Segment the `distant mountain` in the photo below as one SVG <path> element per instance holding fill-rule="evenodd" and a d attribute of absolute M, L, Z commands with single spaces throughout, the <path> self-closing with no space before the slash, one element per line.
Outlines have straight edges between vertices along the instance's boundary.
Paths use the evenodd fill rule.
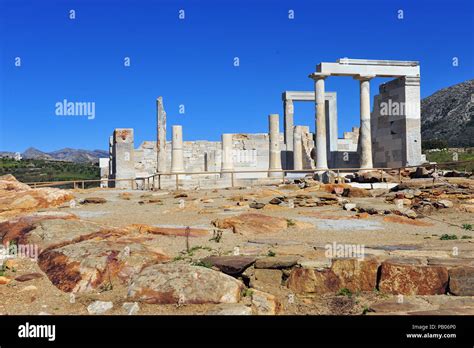
<path fill-rule="evenodd" d="M 465 147 L 474 146 L 474 80 L 469 80 L 441 90 L 440 90 L 421 101 L 421 129 L 423 141 L 432 140 L 444 140 L 452 147 Z"/>
<path fill-rule="evenodd" d="M 35 148 L 31 147 L 30 147 L 21 154 L 23 159 L 37 159 L 50 160 L 54 160 L 54 158 L 47 153 L 41 151 Z"/>
<path fill-rule="evenodd" d="M 60 150 L 49 152 L 49 156 L 50 155 L 55 159 L 63 161 L 76 162 L 98 162 L 99 158 L 104 157 L 109 157 L 109 153 L 105 151 L 101 150 L 85 150 L 77 149 L 65 148 Z"/>
<path fill-rule="evenodd" d="M 98 162 L 99 158 L 109 156 L 108 152 L 103 150 L 85 150 L 79 149 L 65 148 L 60 150 L 49 152 L 44 152 L 32 147 L 30 147 L 22 153 L 22 158 L 27 159 L 32 159 L 55 160 L 62 161 L 83 163 L 90 162 Z"/>

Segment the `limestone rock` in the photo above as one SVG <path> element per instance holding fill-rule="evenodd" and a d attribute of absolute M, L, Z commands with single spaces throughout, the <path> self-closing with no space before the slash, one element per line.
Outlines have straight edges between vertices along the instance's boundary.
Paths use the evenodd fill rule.
<path fill-rule="evenodd" d="M 367 258 L 363 260 L 359 260 L 354 258 L 340 258 L 332 260 L 331 271 L 340 279 L 340 288 L 346 288 L 352 292 L 363 291 L 372 291 L 376 288 L 377 282 L 377 273 L 379 265 L 378 261 L 372 258 Z"/>
<path fill-rule="evenodd" d="M 358 204 L 352 203 L 347 203 L 345 204 L 344 205 L 344 209 L 348 211 L 351 211 L 356 209 L 357 205 Z"/>
<path fill-rule="evenodd" d="M 437 205 L 443 208 L 452 208 L 454 203 L 449 200 L 439 200 L 438 202 L 437 200 Z"/>
<path fill-rule="evenodd" d="M 247 256 L 210 256 L 203 259 L 202 261 L 211 265 L 218 268 L 222 272 L 234 276 L 241 274 L 246 269 L 254 263 L 256 258 Z"/>
<path fill-rule="evenodd" d="M 275 315 L 281 312 L 282 307 L 281 304 L 275 296 L 258 290 L 253 290 L 252 295 L 252 306 L 254 310 L 257 315 Z"/>
<path fill-rule="evenodd" d="M 332 270 L 328 269 L 322 270 L 320 271 L 315 269 L 301 268 L 294 268 L 291 272 L 287 282 L 288 288 L 296 294 L 311 293 L 321 294 L 337 292 L 341 288 L 341 284 L 340 280 Z"/>
<path fill-rule="evenodd" d="M 32 188 L 31 187 L 18 181 L 13 175 L 9 174 L 5 175 L 0 176 L 0 191 L 22 191 L 29 190 Z"/>
<path fill-rule="evenodd" d="M 281 286 L 282 278 L 282 271 L 277 269 L 255 269 L 252 276 L 250 278 L 250 285 L 251 287 L 262 291 L 273 292 Z"/>
<path fill-rule="evenodd" d="M 48 248 L 39 255 L 38 265 L 56 287 L 65 292 L 87 292 L 107 285 L 109 281 L 114 281 L 118 280 L 125 283 L 136 273 L 140 271 L 145 265 L 170 260 L 167 256 L 160 250 L 148 244 L 150 239 L 145 236 L 126 234 L 123 230 L 109 231 L 106 230 L 84 236 L 73 242 Z"/>
<path fill-rule="evenodd" d="M 328 170 L 329 171 L 318 172 L 314 174 L 313 179 L 322 183 L 327 184 L 335 184 L 338 178 L 336 173 L 332 171 Z"/>
<path fill-rule="evenodd" d="M 252 308 L 245 305 L 243 304 L 238 303 L 234 304 L 220 304 L 205 313 L 207 315 L 252 315 Z"/>
<path fill-rule="evenodd" d="M 243 283 L 229 276 L 217 271 L 203 267 L 194 266 L 185 264 L 168 263 L 170 264 L 157 264 L 146 267 L 138 274 L 132 278 L 131 284 L 128 289 L 128 297 L 137 301 L 155 304 L 192 304 L 215 303 L 235 303 L 239 302 Z"/>
<path fill-rule="evenodd" d="M 448 272 L 445 267 L 437 266 L 425 266 L 417 264 L 407 263 L 401 263 L 396 260 L 388 260 L 381 263 L 381 274 L 379 284 L 379 289 L 381 292 L 398 295 L 398 294 L 409 295 L 426 295 L 445 294 L 448 283 Z"/>
<path fill-rule="evenodd" d="M 371 170 L 369 171 L 365 170 L 357 172 L 354 181 L 361 183 L 373 183 L 380 182 L 397 183 L 399 180 L 389 174 L 384 172 L 382 176 L 381 171 Z"/>
<path fill-rule="evenodd" d="M 88 197 L 84 199 L 79 203 L 84 204 L 102 204 L 107 202 L 108 201 L 104 198 L 98 197 Z"/>
<path fill-rule="evenodd" d="M 282 203 L 283 202 L 280 198 L 276 197 L 272 198 L 269 202 L 269 204 L 278 205 Z"/>
<path fill-rule="evenodd" d="M 19 182 L 11 175 L 10 175 L 0 177 L 0 215 L 17 214 L 17 213 L 37 210 L 41 208 L 55 207 L 69 201 L 75 197 L 72 194 L 65 190 L 54 188 L 43 188 L 33 189 L 26 185 Z"/>
<path fill-rule="evenodd" d="M 137 302 L 126 302 L 124 303 L 123 303 L 122 307 L 128 315 L 134 315 L 138 313 L 140 309 L 140 308 Z"/>
<path fill-rule="evenodd" d="M 285 218 L 275 217 L 260 214 L 245 213 L 240 215 L 221 219 L 217 219 L 212 222 L 218 228 L 224 229 L 231 228 L 234 233 L 238 233 L 244 235 L 267 234 L 279 232 L 286 229 L 288 226 L 288 222 Z"/>
<path fill-rule="evenodd" d="M 100 301 L 96 301 L 92 303 L 87 307 L 87 311 L 90 313 L 88 314 L 102 314 L 113 308 L 113 304 L 112 302 Z"/>
<path fill-rule="evenodd" d="M 15 280 L 20 282 L 24 282 L 36 279 L 42 278 L 43 276 L 43 274 L 37 273 L 28 273 L 30 274 L 26 274 L 16 277 Z"/>
<path fill-rule="evenodd" d="M 265 207 L 265 204 L 256 202 L 253 202 L 249 204 L 249 207 L 255 209 L 261 209 Z"/>
<path fill-rule="evenodd" d="M 278 256 L 261 258 L 256 260 L 255 264 L 255 268 L 268 269 L 275 269 L 288 268 L 293 266 L 296 265 L 297 261 L 298 261 L 298 257 L 292 255 L 288 255 L 286 256 Z"/>
<path fill-rule="evenodd" d="M 298 265 L 304 268 L 311 268 L 319 270 L 330 268 L 331 264 L 331 260 L 327 258 L 323 258 L 319 259 L 314 259 L 316 260 L 310 259 L 302 259 L 298 261 Z"/>
<path fill-rule="evenodd" d="M 474 267 L 463 266 L 459 267 L 456 267 L 449 270 L 449 292 L 455 295 L 460 296 L 474 296 Z"/>
<path fill-rule="evenodd" d="M 40 250 L 54 243 L 59 243 L 76 238 L 81 235 L 90 233 L 99 229 L 96 224 L 94 224 L 78 220 L 75 215 L 61 212 L 43 212 L 41 213 L 32 213 L 8 220 L 0 223 L 0 233 L 3 237 L 3 243 L 15 241 L 19 244 L 33 244 L 38 246 Z"/>

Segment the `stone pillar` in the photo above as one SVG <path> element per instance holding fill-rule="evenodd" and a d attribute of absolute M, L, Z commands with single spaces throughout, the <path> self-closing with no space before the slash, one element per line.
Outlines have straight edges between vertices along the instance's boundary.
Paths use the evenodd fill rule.
<path fill-rule="evenodd" d="M 302 170 L 303 168 L 303 156 L 302 135 L 303 131 L 302 126 L 295 126 L 294 128 L 293 139 L 293 157 L 294 169 L 297 170 Z"/>
<path fill-rule="evenodd" d="M 114 152 L 113 147 L 114 149 L 114 136 L 112 135 L 113 136 L 109 136 L 109 178 L 113 178 L 114 177 L 115 169 Z M 110 181 L 109 183 L 109 187 L 113 187 L 112 183 Z"/>
<path fill-rule="evenodd" d="M 160 173 L 166 172 L 167 165 L 166 160 L 167 162 L 166 149 L 166 113 L 164 109 L 162 97 L 158 97 L 156 102 L 157 110 L 157 172 L 162 172 Z"/>
<path fill-rule="evenodd" d="M 293 152 L 293 142 L 294 120 L 294 109 L 293 100 L 289 99 L 284 99 L 284 140 L 286 147 L 286 168 L 291 169 L 294 167 L 292 162 L 293 158 L 292 150 Z"/>
<path fill-rule="evenodd" d="M 230 172 L 234 171 L 233 154 L 233 134 L 222 134 L 222 144 L 221 167 L 221 178 L 228 178 L 231 176 Z"/>
<path fill-rule="evenodd" d="M 355 78 L 360 81 L 360 126 L 359 141 L 360 151 L 359 149 L 360 157 L 360 169 L 373 169 L 372 148 L 371 129 L 371 125 L 370 98 L 370 80 L 374 76 L 359 76 Z"/>
<path fill-rule="evenodd" d="M 184 166 L 183 145 L 183 141 L 182 126 L 178 125 L 172 125 L 172 156 L 171 173 L 177 173 L 184 172 Z"/>
<path fill-rule="evenodd" d="M 113 151 L 115 167 L 113 170 L 115 171 L 114 178 L 119 180 L 115 182 L 115 187 L 118 188 L 133 189 L 134 187 L 135 172 L 134 151 L 134 133 L 132 128 L 122 128 L 120 129 L 115 129 L 113 136 Z"/>
<path fill-rule="evenodd" d="M 282 176 L 281 172 L 272 172 L 275 170 L 282 170 L 281 159 L 280 143 L 279 120 L 279 114 L 270 114 L 269 117 L 269 170 L 268 177 L 280 177 Z"/>
<path fill-rule="evenodd" d="M 316 116 L 316 170 L 328 170 L 327 157 L 327 149 L 326 126 L 325 98 L 325 78 L 329 75 L 325 75 L 320 73 L 314 73 L 309 76 L 315 81 Z"/>

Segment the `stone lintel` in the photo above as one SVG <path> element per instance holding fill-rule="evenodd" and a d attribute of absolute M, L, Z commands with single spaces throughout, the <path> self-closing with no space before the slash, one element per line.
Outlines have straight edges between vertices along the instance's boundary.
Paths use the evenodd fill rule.
<path fill-rule="evenodd" d="M 420 67 L 418 62 L 390 61 L 364 60 L 349 60 L 348 58 L 347 63 L 339 63 L 341 62 L 331 63 L 323 62 L 316 66 L 316 71 L 324 75 L 345 76 L 368 75 L 374 75 L 380 77 L 394 77 L 407 76 L 420 77 Z"/>
<path fill-rule="evenodd" d="M 411 61 L 389 60 L 379 60 L 361 59 L 341 58 L 336 60 L 337 63 L 347 65 L 371 65 L 394 66 L 415 66 L 419 65 L 419 61 Z"/>
<path fill-rule="evenodd" d="M 282 93 L 282 100 L 284 101 L 288 100 L 297 101 L 315 101 L 315 92 L 313 91 L 286 91 Z M 334 99 L 338 96 L 336 92 L 330 92 L 326 91 L 325 94 L 325 99 L 328 100 Z"/>

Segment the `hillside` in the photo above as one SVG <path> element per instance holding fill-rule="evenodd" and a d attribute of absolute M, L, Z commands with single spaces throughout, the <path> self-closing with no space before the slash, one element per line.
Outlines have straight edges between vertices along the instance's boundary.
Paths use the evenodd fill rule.
<path fill-rule="evenodd" d="M 451 147 L 467 147 L 474 146 L 474 80 L 469 80 L 453 86 L 440 90 L 421 101 L 421 123 L 422 139 L 424 143 L 431 140 L 439 140 L 447 142 L 447 145 Z"/>
<path fill-rule="evenodd" d="M 31 159 L 44 160 L 55 161 L 53 160 L 62 161 L 80 163 L 85 163 L 89 162 L 96 163 L 98 162 L 99 158 L 109 156 L 108 152 L 101 150 L 87 150 L 67 148 L 50 152 L 44 152 L 32 147 L 30 147 L 21 154 L 23 159 Z"/>

